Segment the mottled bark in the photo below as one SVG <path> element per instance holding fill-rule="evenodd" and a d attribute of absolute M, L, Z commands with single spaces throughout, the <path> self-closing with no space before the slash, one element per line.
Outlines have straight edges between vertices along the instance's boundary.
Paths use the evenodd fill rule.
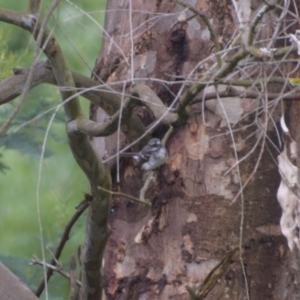
<path fill-rule="evenodd" d="M 229 250 L 240 245 L 241 254 L 235 256 L 230 266 L 205 299 L 247 299 L 246 282 L 250 299 L 297 299 L 298 254 L 289 252 L 286 241 L 280 231 L 279 222 L 281 211 L 275 195 L 279 184 L 279 176 L 276 164 L 277 151 L 269 142 L 279 143 L 274 127 L 281 114 L 277 105 L 272 113 L 275 122 L 268 127 L 268 138 L 262 153 L 261 150 L 262 140 L 252 153 L 260 133 L 254 123 L 256 117 L 262 125 L 267 114 L 256 115 L 257 107 L 262 103 L 260 99 L 226 98 L 221 106 L 217 100 L 201 104 L 201 94 L 196 96 L 199 101 L 188 110 L 188 120 L 177 126 L 168 142 L 169 160 L 158 172 L 156 180 L 147 194 L 152 203 L 151 209 L 119 197 L 114 199 L 110 222 L 112 230 L 105 253 L 106 299 L 188 299 L 189 295 L 186 286 L 197 287 Z M 170 105 L 182 86 L 180 80 L 198 78 L 215 62 L 214 43 L 210 38 L 209 31 L 202 19 L 186 11 L 186 22 L 179 18 L 183 8 L 171 1 L 132 1 L 132 15 L 134 50 L 134 80 L 148 85 L 164 102 L 166 106 Z M 103 46 L 94 71 L 99 78 L 108 83 L 124 81 L 130 86 L 131 44 L 128 1 L 108 0 L 105 28 L 110 36 L 104 35 Z M 223 49 L 227 46 L 235 32 L 238 22 L 231 3 L 224 1 L 199 1 L 186 1 L 205 13 L 211 22 Z M 121 191 L 137 197 L 143 185 L 143 174 L 126 160 L 121 167 Z M 110 155 L 116 152 L 116 136 L 104 139 L 94 139 L 95 146 Z M 244 191 L 243 196 L 233 200 L 252 172 L 261 153 L 262 157 L 257 172 Z M 245 10 L 240 16 L 245 23 L 258 5 L 244 1 Z M 152 122 L 153 118 L 146 109 L 139 108 L 136 113 L 143 118 L 146 125 Z M 259 25 L 254 32 L 262 39 L 271 37 L 272 29 L 267 33 Z M 240 165 L 240 171 L 233 167 L 237 162 L 234 147 L 239 158 L 249 155 Z M 260 63 L 246 79 L 261 76 Z M 160 125 L 153 135 L 161 137 L 167 128 Z M 104 118 L 102 111 L 96 111 L 92 117 L 97 121 Z M 269 24 L 276 14 L 271 11 L 263 20 Z M 253 41 L 246 36 L 251 30 L 247 27 L 240 40 Z M 228 130 L 228 121 L 234 130 L 242 129 L 231 134 Z M 232 55 L 243 47 L 239 41 L 236 51 Z M 190 77 L 188 76 L 195 67 L 197 71 Z M 113 88 L 122 91 L 122 84 Z M 222 60 L 222 68 L 228 61 Z M 198 62 L 206 60 L 197 68 Z"/>

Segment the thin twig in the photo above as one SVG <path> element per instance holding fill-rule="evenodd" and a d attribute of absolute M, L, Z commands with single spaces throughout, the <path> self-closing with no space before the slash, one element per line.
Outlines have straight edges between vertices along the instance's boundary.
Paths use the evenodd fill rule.
<path fill-rule="evenodd" d="M 30 261 L 30 265 L 35 265 L 35 264 L 47 267 L 49 269 L 53 272 L 54 271 L 64 276 L 65 278 L 70 279 L 70 275 L 61 268 L 61 266 L 58 267 L 51 264 L 46 263 L 34 256 L 31 262 Z M 81 282 L 78 280 L 76 280 L 76 284 L 79 286 L 81 286 Z"/>
<path fill-rule="evenodd" d="M 130 40 L 130 58 L 131 56 L 130 62 L 130 66 L 131 70 L 130 75 L 131 82 L 133 85 L 134 81 L 134 56 L 135 52 L 133 34 L 133 26 L 132 21 L 133 17 L 132 8 L 132 0 L 129 0 L 129 11 L 128 9 L 129 17 L 128 15 L 129 20 L 129 24 Z"/>
<path fill-rule="evenodd" d="M 247 47 L 249 47 L 253 45 L 253 43 L 255 35 L 255 30 L 258 23 L 263 17 L 267 12 L 276 7 L 276 4 L 270 4 L 265 2 L 266 4 L 261 7 L 256 13 L 250 25 L 250 31 L 249 33 Z M 278 2 L 277 0 L 276 2 Z"/>
<path fill-rule="evenodd" d="M 155 180 L 155 178 L 156 172 L 152 170 L 153 171 L 150 171 L 147 175 L 147 177 L 143 186 L 140 191 L 140 192 L 139 196 L 141 200 L 145 201 L 146 193 L 149 187 L 151 182 Z"/>
<path fill-rule="evenodd" d="M 249 292 L 247 279 L 245 269 L 242 258 L 241 253 L 242 252 L 241 245 L 242 237 L 243 233 L 244 213 L 244 196 L 242 192 L 241 199 L 241 215 L 240 236 L 240 256 L 241 266 L 245 283 L 246 289 L 247 300 L 249 300 Z M 234 154 L 237 161 L 238 161 L 238 157 L 236 144 L 228 116 L 220 98 L 218 98 L 218 100 L 223 110 L 228 126 L 233 145 Z M 242 190 L 242 179 L 240 171 L 240 167 L 241 166 L 237 165 L 237 173 L 239 180 L 241 188 Z"/>
<path fill-rule="evenodd" d="M 51 261 L 49 265 L 54 266 L 56 265 L 56 261 L 59 259 L 63 249 L 65 245 L 69 238 L 69 235 L 73 226 L 82 214 L 87 208 L 89 206 L 90 196 L 89 194 L 85 194 L 85 198 L 77 209 L 77 210 L 68 223 L 65 228 L 64 232 L 62 236 L 59 244 L 55 252 L 54 257 Z M 45 287 L 44 280 L 40 283 L 40 284 L 35 294 L 39 297 L 43 291 L 44 287 Z M 53 273 L 53 269 L 52 268 L 48 268 L 47 275 L 47 280 L 48 282 Z"/>
<path fill-rule="evenodd" d="M 265 145 L 266 138 L 267 132 L 266 124 L 264 124 L 264 129 L 263 127 L 264 132 L 262 142 L 261 148 L 259 154 L 254 168 L 252 172 L 248 178 L 240 189 L 236 196 L 234 198 L 230 203 L 231 205 L 235 203 L 238 198 L 244 190 L 245 188 L 253 177 L 257 171 L 259 164 L 261 160 Z M 265 102 L 267 102 L 267 98 L 265 98 Z M 266 113 L 267 115 L 267 112 Z"/>
<path fill-rule="evenodd" d="M 125 197 L 133 201 L 140 203 L 149 207 L 151 207 L 151 203 L 150 201 L 146 199 L 142 200 L 138 198 L 132 196 L 121 192 L 114 192 L 106 189 L 99 186 L 98 185 L 98 189 L 107 193 L 111 194 L 113 196 Z"/>
<path fill-rule="evenodd" d="M 75 256 L 73 253 L 70 258 L 69 267 L 69 276 L 70 274 L 69 281 L 69 300 L 76 300 L 78 295 L 77 283 L 76 276 L 76 261 Z"/>
<path fill-rule="evenodd" d="M 174 127 L 172 126 L 170 126 L 168 130 L 165 134 L 162 140 L 162 143 L 165 147 L 166 143 L 170 137 L 174 130 Z"/>
<path fill-rule="evenodd" d="M 190 299 L 193 300 L 201 300 L 205 298 L 210 291 L 215 285 L 221 277 L 225 272 L 230 264 L 232 259 L 234 255 L 238 250 L 238 246 L 225 255 L 222 259 L 209 273 L 201 284 L 196 288 L 192 288 L 188 286 L 186 287 L 190 295 Z"/>

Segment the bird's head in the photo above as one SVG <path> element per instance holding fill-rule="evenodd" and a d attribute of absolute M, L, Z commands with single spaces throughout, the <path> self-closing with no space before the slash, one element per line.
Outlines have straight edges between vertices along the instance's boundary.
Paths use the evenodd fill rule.
<path fill-rule="evenodd" d="M 162 144 L 160 139 L 156 138 L 153 138 L 149 140 L 148 145 L 152 147 L 154 147 L 161 146 Z"/>

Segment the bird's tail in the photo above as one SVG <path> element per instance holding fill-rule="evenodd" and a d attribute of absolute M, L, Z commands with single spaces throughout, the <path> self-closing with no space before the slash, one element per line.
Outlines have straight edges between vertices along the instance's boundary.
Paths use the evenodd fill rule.
<path fill-rule="evenodd" d="M 137 152 L 122 152 L 124 153 L 120 153 L 119 156 L 122 157 L 132 157 L 137 156 L 140 154 Z"/>

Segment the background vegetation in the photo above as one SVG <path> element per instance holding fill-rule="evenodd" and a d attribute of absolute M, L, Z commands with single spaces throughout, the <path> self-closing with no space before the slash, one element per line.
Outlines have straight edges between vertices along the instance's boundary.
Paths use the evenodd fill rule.
<path fill-rule="evenodd" d="M 19 126 L 29 121 L 47 109 L 60 103 L 60 98 L 56 87 L 44 85 L 29 92 L 25 103 L 6 136 L 0 138 L 0 188 L 1 194 L 0 225 L 1 241 L 0 260 L 24 281 L 34 291 L 42 278 L 42 271 L 40 267 L 28 265 L 33 254 L 41 258 L 36 201 L 36 192 L 38 176 L 39 160 L 46 127 L 51 116 L 51 113 L 40 119 L 29 124 L 13 133 Z M 87 181 L 82 172 L 76 164 L 67 145 L 64 125 L 62 121 L 62 114 L 58 113 L 53 124 L 47 144 L 46 158 L 43 162 L 43 167 L 41 187 L 41 218 L 43 226 L 43 237 L 47 246 L 54 251 L 65 225 L 71 216 L 75 212 L 74 208 L 83 197 L 83 193 L 88 190 Z M 98 24 L 103 24 L 104 18 L 105 1 L 84 0 L 86 1 L 76 0 L 72 1 L 62 1 L 50 23 L 61 46 L 72 70 L 90 76 L 101 45 L 101 30 Z M 31 63 L 32 49 L 35 43 L 24 30 L 2 23 L 0 30 L 0 58 L 1 80 L 10 75 L 13 68 L 28 67 Z M 82 242 L 85 225 L 83 216 L 75 226 L 62 256 L 62 263 L 67 267 L 69 255 L 76 252 L 78 247 Z M 60 275 L 55 275 L 51 281 L 49 288 L 51 299 L 64 299 L 61 291 L 67 287 L 67 281 L 62 279 Z M 1 7 L 22 11 L 26 9 L 26 1 L 12 0 L 0 0 Z M 18 99 L 12 103 L 0 106 L 0 122 L 1 124 Z M 44 0 L 42 16 L 52 1 Z M 89 106 L 86 100 L 81 100 L 84 104 L 87 115 Z"/>

